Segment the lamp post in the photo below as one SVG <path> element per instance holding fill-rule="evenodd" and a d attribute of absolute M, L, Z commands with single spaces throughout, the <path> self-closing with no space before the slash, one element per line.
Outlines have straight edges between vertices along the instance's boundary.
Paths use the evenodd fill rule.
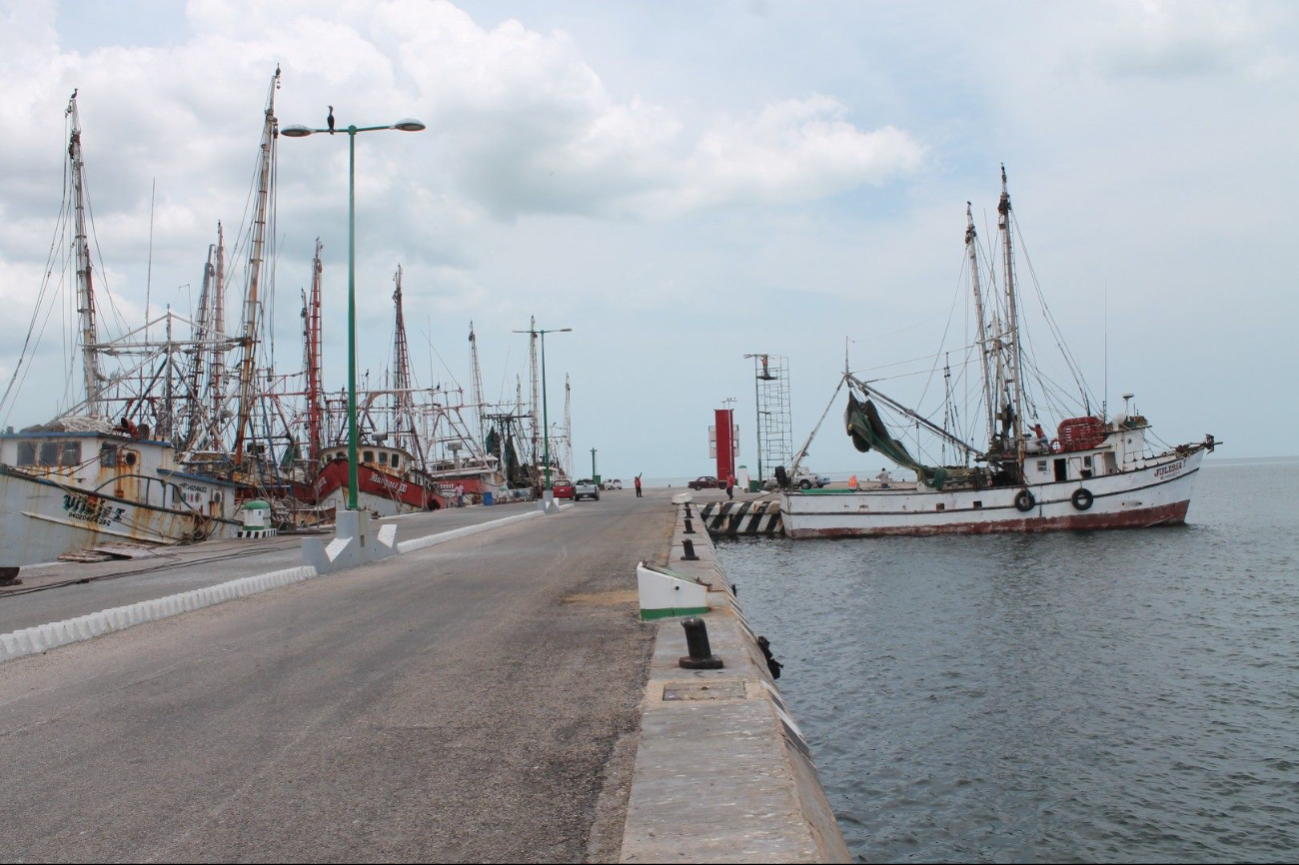
<path fill-rule="evenodd" d="M 350 125 L 345 129 L 349 142 L 349 276 L 348 299 L 348 440 L 348 495 L 347 510 L 358 511 L 358 432 L 356 400 L 357 385 L 356 366 L 355 273 L 355 140 L 357 133 L 382 130 L 395 130 L 409 132 L 423 131 L 426 127 L 421 121 L 407 118 L 390 125 L 362 127 Z M 280 129 L 280 135 L 292 138 L 302 138 L 317 133 L 334 134 L 335 129 L 313 129 L 299 124 Z M 332 111 L 329 121 L 333 122 Z"/>
<path fill-rule="evenodd" d="M 600 478 L 598 472 L 596 464 L 596 457 L 597 451 L 596 447 L 591 449 L 592 459 L 592 481 L 598 486 L 600 482 Z"/>
<path fill-rule="evenodd" d="M 562 328 L 560 329 L 540 329 L 514 330 L 513 333 L 540 335 L 541 353 L 541 365 L 543 408 L 543 430 L 545 479 L 543 497 L 543 507 L 548 507 L 553 498 L 548 441 L 548 402 L 546 388 L 545 337 L 546 333 L 562 333 L 571 332 L 573 328 Z"/>

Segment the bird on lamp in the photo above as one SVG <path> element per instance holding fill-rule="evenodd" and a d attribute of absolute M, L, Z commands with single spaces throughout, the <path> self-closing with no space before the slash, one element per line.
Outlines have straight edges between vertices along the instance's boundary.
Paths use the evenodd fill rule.
<path fill-rule="evenodd" d="M 329 113 L 327 119 L 328 130 L 331 135 L 335 133 L 335 120 L 333 112 L 333 108 L 332 104 L 329 108 Z"/>

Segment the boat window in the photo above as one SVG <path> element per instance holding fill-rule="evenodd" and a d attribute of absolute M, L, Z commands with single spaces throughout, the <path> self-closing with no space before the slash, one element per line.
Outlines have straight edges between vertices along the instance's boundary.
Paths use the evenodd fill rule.
<path fill-rule="evenodd" d="M 1056 481 L 1063 481 L 1067 480 L 1067 460 L 1062 458 L 1054 460 L 1054 472 Z"/>
<path fill-rule="evenodd" d="M 375 456 L 373 451 L 365 451 L 363 457 L 363 461 L 367 463 L 374 463 Z"/>
<path fill-rule="evenodd" d="M 65 467 L 74 467 L 79 466 L 82 460 L 82 443 L 78 441 L 76 442 L 65 442 L 62 447 L 61 464 Z"/>
<path fill-rule="evenodd" d="M 945 509 L 945 504 L 943 503 L 937 503 L 936 506 L 936 510 L 939 511 L 944 511 Z"/>
<path fill-rule="evenodd" d="M 37 459 L 36 442 L 20 442 L 18 446 L 18 466 L 33 466 L 37 465 Z"/>
<path fill-rule="evenodd" d="M 40 464 L 44 466 L 56 466 L 58 463 L 58 458 L 60 443 L 55 441 L 45 441 L 41 443 L 40 454 Z"/>
<path fill-rule="evenodd" d="M 979 509 L 983 507 L 983 504 L 981 500 L 976 500 L 972 503 L 974 508 Z"/>
<path fill-rule="evenodd" d="M 131 451 L 127 451 L 125 458 L 125 462 L 128 467 L 136 465 L 137 458 L 136 454 Z"/>
<path fill-rule="evenodd" d="M 1092 468 L 1092 456 L 1088 455 L 1083 457 L 1083 465 L 1088 468 Z"/>
<path fill-rule="evenodd" d="M 393 468 L 399 468 L 399 455 L 395 453 L 391 455 L 391 464 Z"/>
<path fill-rule="evenodd" d="M 105 444 L 101 445 L 100 462 L 102 468 L 116 468 L 118 461 L 118 447 L 113 444 Z"/>
<path fill-rule="evenodd" d="M 1039 460 L 1037 463 L 1037 468 L 1039 472 L 1046 472 L 1048 467 L 1046 460 Z"/>

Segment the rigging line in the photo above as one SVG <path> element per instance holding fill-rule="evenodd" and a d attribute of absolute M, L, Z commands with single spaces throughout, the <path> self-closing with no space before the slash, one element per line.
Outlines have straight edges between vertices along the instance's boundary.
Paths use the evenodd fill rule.
<path fill-rule="evenodd" d="M 1037 277 L 1021 230 L 1013 212 L 1012 217 L 1015 222 L 1015 226 L 1020 238 L 1020 247 L 1023 253 L 1044 316 L 1057 342 L 1057 346 L 1062 353 L 1080 391 L 1085 399 L 1089 397 L 1094 399 L 1081 373 L 1081 367 L 1069 349 L 1061 331 L 1051 312 L 1043 294 Z"/>
<path fill-rule="evenodd" d="M 965 271 L 966 257 L 964 250 L 961 252 L 961 266 L 958 271 L 956 283 L 956 292 L 949 307 L 943 336 L 940 342 L 940 352 L 934 356 L 934 363 L 930 369 L 930 375 L 920 396 L 921 402 L 925 398 L 938 366 L 938 358 L 944 351 L 959 297 L 963 294 L 962 283 Z"/>

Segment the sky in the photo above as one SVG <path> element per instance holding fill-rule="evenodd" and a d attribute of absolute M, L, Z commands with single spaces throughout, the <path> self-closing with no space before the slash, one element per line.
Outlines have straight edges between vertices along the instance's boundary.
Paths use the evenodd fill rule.
<path fill-rule="evenodd" d="M 468 325 L 476 324 L 488 398 L 507 398 L 526 369 L 526 326 L 574 329 L 547 339 L 549 410 L 562 416 L 564 374 L 572 379 L 573 444 L 580 473 L 594 447 L 604 477 L 682 477 L 708 473 L 711 412 L 734 397 L 743 463 L 754 463 L 754 352 L 788 357 L 796 445 L 821 418 L 845 363 L 903 402 L 935 396 L 935 359 L 968 343 L 969 315 L 961 281 L 967 201 L 986 243 L 993 238 L 1003 162 L 1021 232 L 1021 283 L 1034 299 L 1038 288 L 1096 396 L 1114 410 L 1128 391 L 1165 442 L 1219 438 L 1224 458 L 1293 455 L 1299 343 L 1292 219 L 1299 185 L 1299 6 L 1282 2 L 879 3 L 867 2 L 377 2 L 42 2 L 0 2 L 0 310 L 0 389 L 18 364 L 61 206 L 66 100 L 76 87 L 104 283 L 125 320 L 143 321 L 145 306 L 191 311 L 218 220 L 237 227 L 246 206 L 271 73 L 283 69 L 275 110 L 282 124 L 323 125 L 330 104 L 340 124 L 377 125 L 415 116 L 428 130 L 357 138 L 357 256 L 361 368 L 379 377 L 391 356 L 392 274 L 402 264 L 409 337 L 418 383 L 469 384 Z M 341 388 L 346 367 L 347 153 L 342 138 L 280 140 L 273 319 L 279 365 L 300 360 L 300 296 L 317 236 L 324 245 L 326 381 Z M 18 427 L 47 420 L 61 408 L 70 368 L 57 308 L 19 395 L 0 420 Z M 878 469 L 879 457 L 857 454 L 840 428 L 841 396 L 809 452 L 808 467 L 833 474 Z M 1036 348 L 1054 350 L 1052 334 L 1043 330 Z"/>

